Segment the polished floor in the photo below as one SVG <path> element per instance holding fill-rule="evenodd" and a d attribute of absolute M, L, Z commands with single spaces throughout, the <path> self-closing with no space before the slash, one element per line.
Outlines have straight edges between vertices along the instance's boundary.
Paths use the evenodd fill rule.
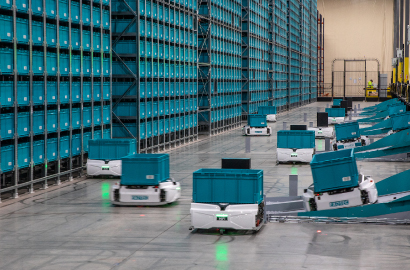
<path fill-rule="evenodd" d="M 176 204 L 163 207 L 113 207 L 109 201 L 110 185 L 119 180 L 81 179 L 0 203 L 0 269 L 10 270 L 39 269 L 162 269 L 310 269 L 410 269 L 410 227 L 393 225 L 335 224 L 313 224 L 268 223 L 257 234 L 230 232 L 222 236 L 215 232 L 201 232 L 191 233 L 189 212 L 192 189 L 192 172 L 201 168 L 220 168 L 222 157 L 251 157 L 253 169 L 264 169 L 264 189 L 266 196 L 288 196 L 288 174 L 299 174 L 299 195 L 312 181 L 309 165 L 276 165 L 276 136 L 266 137 L 242 137 L 240 129 L 211 137 L 201 136 L 198 142 L 170 151 L 172 176 L 181 183 L 183 196 Z M 358 162 L 359 170 L 377 181 L 410 168 L 409 164 L 402 162 Z M 323 111 L 327 103 L 315 103 L 304 107 L 278 115 L 278 122 L 271 125 L 274 131 L 282 129 L 284 120 L 289 124 L 303 124 L 305 112 L 309 121 L 315 121 L 318 107 Z M 324 141 L 316 140 L 317 150 L 324 150 Z M 369 105 L 361 102 L 362 107 Z"/>

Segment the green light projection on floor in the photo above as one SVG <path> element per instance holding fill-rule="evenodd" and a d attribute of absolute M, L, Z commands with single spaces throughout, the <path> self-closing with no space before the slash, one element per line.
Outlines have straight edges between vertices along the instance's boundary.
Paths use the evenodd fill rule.
<path fill-rule="evenodd" d="M 106 200 L 105 199 L 109 200 L 110 198 L 110 183 L 102 183 L 101 187 L 102 195 L 102 199 Z"/>
<path fill-rule="evenodd" d="M 323 147 L 323 140 L 318 140 L 318 150 L 320 151 L 324 150 Z"/>
<path fill-rule="evenodd" d="M 291 175 L 297 175 L 298 173 L 298 168 L 296 167 L 292 167 L 291 170 Z"/>
<path fill-rule="evenodd" d="M 227 244 L 223 243 L 217 243 L 216 246 L 216 252 L 215 257 L 216 261 L 223 262 L 228 260 L 228 248 Z"/>

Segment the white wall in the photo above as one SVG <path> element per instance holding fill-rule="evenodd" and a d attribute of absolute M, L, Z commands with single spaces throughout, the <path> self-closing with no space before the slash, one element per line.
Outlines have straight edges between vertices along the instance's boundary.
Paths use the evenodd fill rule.
<path fill-rule="evenodd" d="M 391 59 L 393 56 L 393 0 L 318 0 L 318 10 L 325 19 L 325 65 L 324 69 L 325 79 L 325 83 L 332 83 L 331 70 L 332 61 L 337 58 L 346 59 L 354 59 L 377 58 L 380 62 L 380 70 L 389 74 L 389 79 L 392 70 Z"/>

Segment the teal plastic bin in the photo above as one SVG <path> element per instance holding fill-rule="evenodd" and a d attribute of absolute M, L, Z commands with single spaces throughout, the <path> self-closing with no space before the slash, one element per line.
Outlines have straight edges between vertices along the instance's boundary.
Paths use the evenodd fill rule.
<path fill-rule="evenodd" d="M 82 18 L 83 24 L 88 26 L 89 25 L 91 24 L 91 9 L 89 5 L 83 4 L 82 7 Z"/>
<path fill-rule="evenodd" d="M 45 128 L 44 111 L 34 111 L 33 114 L 33 131 L 34 135 L 43 134 Z"/>
<path fill-rule="evenodd" d="M 328 113 L 328 117 L 345 117 L 345 108 L 326 108 L 325 111 L 326 112 Z"/>
<path fill-rule="evenodd" d="M 315 148 L 315 132 L 311 130 L 282 130 L 277 132 L 277 148 L 289 148 L 296 149 Z"/>
<path fill-rule="evenodd" d="M 57 10 L 56 5 L 57 7 L 56 0 L 46 0 L 46 14 L 48 18 L 55 18 L 57 14 Z"/>
<path fill-rule="evenodd" d="M 32 88 L 33 97 L 33 101 L 34 105 L 42 105 L 44 102 L 44 81 L 33 81 Z"/>
<path fill-rule="evenodd" d="M 42 51 L 33 51 L 32 53 L 33 65 L 32 67 L 34 76 L 35 75 L 43 75 L 44 71 L 44 52 Z"/>
<path fill-rule="evenodd" d="M 56 47 L 57 43 L 57 27 L 56 25 L 47 23 L 46 26 L 46 37 L 47 47 Z"/>
<path fill-rule="evenodd" d="M 345 150 L 341 150 L 314 155 L 314 156 L 310 164 L 314 183 L 314 189 L 315 193 L 323 192 L 345 188 L 358 187 L 358 171 L 353 149 L 347 149 Z"/>
<path fill-rule="evenodd" d="M 205 203 L 216 204 L 220 203 L 239 204 L 260 204 L 263 200 L 263 170 L 239 169 L 201 169 L 193 172 L 193 202 L 198 203 Z"/>
<path fill-rule="evenodd" d="M 137 154 L 128 156 L 122 158 L 122 174 L 120 184 L 123 185 L 156 185 L 169 179 L 170 175 L 169 160 L 169 154 Z"/>
<path fill-rule="evenodd" d="M 133 139 L 95 139 L 93 140 L 89 140 L 89 153 L 88 158 L 95 160 L 118 160 L 125 156 L 132 155 L 136 153 L 136 141 Z"/>
<path fill-rule="evenodd" d="M 47 81 L 47 103 L 50 104 L 56 104 L 57 102 L 57 85 L 56 81 Z"/>
<path fill-rule="evenodd" d="M 336 106 L 340 106 L 341 104 L 342 99 L 334 99 L 333 101 L 333 105 Z"/>
<path fill-rule="evenodd" d="M 81 34 L 79 30 L 80 29 L 75 28 L 71 28 L 71 41 L 72 49 L 75 50 L 80 50 L 81 42 Z"/>
<path fill-rule="evenodd" d="M 65 137 L 60 137 L 60 157 L 61 159 L 66 158 L 70 156 L 70 147 L 69 140 L 70 140 L 69 136 L 63 136 Z"/>
<path fill-rule="evenodd" d="M 14 65 L 13 58 L 13 49 L 9 48 L 0 48 L 0 53 L 2 57 L 2 61 L 0 61 L 0 74 L 12 74 L 13 72 Z"/>
<path fill-rule="evenodd" d="M 12 42 L 13 38 L 13 17 L 11 16 L 4 15 L 0 14 L 0 41 L 5 42 Z"/>
<path fill-rule="evenodd" d="M 4 107 L 9 107 L 13 106 L 14 100 L 14 92 L 13 85 L 14 85 L 13 81 L 1 81 L 0 84 L 0 88 L 1 106 Z"/>
<path fill-rule="evenodd" d="M 30 113 L 26 112 L 19 112 L 18 115 L 17 132 L 19 137 L 25 137 L 29 136 L 30 132 Z"/>
<path fill-rule="evenodd" d="M 71 15 L 72 23 L 80 24 L 80 4 L 77 2 L 73 1 L 72 3 L 71 1 Z"/>
<path fill-rule="evenodd" d="M 91 91 L 92 93 L 91 86 L 91 81 L 84 81 L 83 84 L 83 102 L 87 102 L 91 101 Z"/>
<path fill-rule="evenodd" d="M 3 146 L 2 144 L 1 149 L 1 170 L 3 173 L 6 172 L 12 171 L 14 168 L 15 163 L 14 154 L 14 145 Z"/>
<path fill-rule="evenodd" d="M 51 138 L 47 140 L 47 160 L 49 161 L 53 161 L 57 160 L 58 156 L 58 152 L 57 149 L 58 143 L 57 138 Z"/>
<path fill-rule="evenodd" d="M 57 110 L 48 110 L 47 113 L 47 132 L 50 133 L 57 132 L 58 122 L 58 117 Z"/>
<path fill-rule="evenodd" d="M 33 45 L 40 46 L 43 44 L 44 40 L 43 35 L 44 37 L 43 30 L 43 26 L 42 22 L 34 21 L 32 21 L 32 35 Z M 42 4 L 42 1 L 41 2 Z"/>
<path fill-rule="evenodd" d="M 73 129 L 77 129 L 81 127 L 81 113 L 80 108 L 73 108 L 72 110 L 71 119 L 72 127 Z"/>
<path fill-rule="evenodd" d="M 65 104 L 69 103 L 70 97 L 69 86 L 69 82 L 67 81 L 60 81 L 60 103 Z"/>
<path fill-rule="evenodd" d="M 1 134 L 1 140 L 10 139 L 14 137 L 15 130 L 14 129 L 14 113 L 9 113 L 7 114 L 0 114 Z"/>
<path fill-rule="evenodd" d="M 81 99 L 81 85 L 80 81 L 73 81 L 71 85 L 72 102 L 75 103 L 80 103 Z"/>
<path fill-rule="evenodd" d="M 92 136 L 91 132 L 85 132 L 83 135 L 83 148 L 84 152 L 88 152 L 89 150 L 89 141 L 91 140 Z"/>
<path fill-rule="evenodd" d="M 76 156 L 80 154 L 81 152 L 81 134 L 77 134 L 72 136 L 71 146 L 72 150 L 72 156 Z"/>
<path fill-rule="evenodd" d="M 45 147 L 44 140 L 40 140 L 38 141 L 34 141 L 33 144 L 33 161 L 35 165 L 38 165 L 44 163 L 45 154 L 44 145 Z"/>
<path fill-rule="evenodd" d="M 111 119 L 111 116 L 110 105 L 107 105 L 103 106 L 103 123 L 105 124 L 109 124 Z"/>
<path fill-rule="evenodd" d="M 64 0 L 59 0 L 59 17 L 60 21 L 66 21 L 67 23 L 69 16 L 69 12 L 68 1 Z"/>
<path fill-rule="evenodd" d="M 60 111 L 60 120 L 59 122 L 60 126 L 60 130 L 63 131 L 68 130 L 70 127 L 70 113 L 69 109 L 63 109 L 61 110 Z"/>
<path fill-rule="evenodd" d="M 248 117 L 248 125 L 251 127 L 267 127 L 266 115 L 254 114 L 249 114 Z"/>
<path fill-rule="evenodd" d="M 20 43 L 24 44 L 28 44 L 29 40 L 29 23 L 28 19 L 18 18 L 16 18 L 16 28 L 17 32 L 16 34 L 17 42 Z"/>
<path fill-rule="evenodd" d="M 355 121 L 356 122 L 351 122 L 340 124 L 335 125 L 336 139 L 338 141 L 342 141 L 360 138 L 360 132 L 359 123 Z"/>
<path fill-rule="evenodd" d="M 258 114 L 263 115 L 276 114 L 276 107 L 272 106 L 261 106 L 259 107 L 258 108 Z"/>
<path fill-rule="evenodd" d="M 18 146 L 17 155 L 18 153 L 18 166 L 21 170 L 21 168 L 25 168 L 29 166 L 31 160 L 30 157 L 30 143 L 19 143 Z"/>
<path fill-rule="evenodd" d="M 29 51 L 20 49 L 18 49 L 17 52 L 17 71 L 19 75 L 28 75 L 29 73 L 29 59 L 30 59 L 29 55 Z M 2 60 L 3 62 L 3 59 Z"/>
<path fill-rule="evenodd" d="M 92 118 L 92 114 L 91 107 L 83 107 L 83 126 L 86 127 L 90 127 L 91 125 Z"/>
<path fill-rule="evenodd" d="M 101 106 L 95 106 L 94 109 L 94 125 L 100 125 L 101 123 Z"/>

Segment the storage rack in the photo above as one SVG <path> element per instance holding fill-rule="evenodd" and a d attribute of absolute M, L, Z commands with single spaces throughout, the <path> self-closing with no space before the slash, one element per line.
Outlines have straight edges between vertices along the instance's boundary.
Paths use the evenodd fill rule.
<path fill-rule="evenodd" d="M 259 106 L 269 106 L 272 102 L 272 89 L 270 88 L 269 69 L 270 60 L 269 23 L 269 5 L 268 0 L 263 0 L 259 1 L 253 0 L 244 0 L 242 3 L 242 109 L 243 115 L 256 113 Z"/>
<path fill-rule="evenodd" d="M 113 22 L 113 117 L 115 121 L 113 125 L 113 137 L 122 137 L 135 138 L 139 143 L 138 152 L 152 152 L 164 150 L 197 139 L 198 130 L 197 123 L 197 105 L 198 101 L 197 88 L 197 4 L 196 0 L 175 1 L 139 0 L 116 0 L 113 4 L 112 18 Z"/>
<path fill-rule="evenodd" d="M 288 95 L 289 99 L 288 100 L 289 103 L 288 108 L 292 109 L 301 105 L 301 38 L 301 12 L 300 10 L 301 4 L 299 0 L 288 0 L 288 58 L 289 62 L 288 84 L 289 88 Z"/>
<path fill-rule="evenodd" d="M 241 124 L 241 16 L 241 3 L 237 0 L 203 0 L 199 2 L 198 48 L 199 60 L 198 80 L 199 110 L 199 130 L 201 134 L 206 134 L 213 135 L 237 127 Z"/>
<path fill-rule="evenodd" d="M 110 1 L 38 0 L 29 1 L 5 0 L 0 5 L 0 48 L 2 59 L 0 63 L 1 121 L 1 187 L 0 192 L 3 198 L 9 193 L 12 197 L 18 197 L 19 193 L 27 191 L 32 192 L 37 188 L 46 188 L 50 182 L 59 184 L 61 180 L 72 179 L 73 174 L 81 173 L 88 148 L 88 140 L 92 138 L 111 137 L 110 127 L 111 123 L 110 109 L 111 104 L 110 17 Z"/>
<path fill-rule="evenodd" d="M 317 101 L 318 91 L 318 49 L 317 51 L 318 45 L 317 40 L 318 36 L 317 21 L 317 1 L 310 1 L 310 20 L 311 24 L 310 35 L 310 89 L 310 102 L 314 102 Z"/>
<path fill-rule="evenodd" d="M 317 9 L 316 10 L 316 18 L 317 22 L 316 35 L 316 45 L 317 45 L 314 51 L 312 51 L 312 62 L 315 62 L 317 71 L 316 74 L 317 78 L 317 82 L 318 92 L 319 96 L 323 96 L 325 94 L 324 91 L 324 19 Z M 313 12 L 314 10 L 316 5 L 312 5 L 312 13 L 315 13 Z"/>
<path fill-rule="evenodd" d="M 301 92 L 301 103 L 302 105 L 310 103 L 310 91 L 311 93 L 310 85 L 311 67 L 310 63 L 311 37 L 311 17 L 310 15 L 311 1 L 307 0 L 300 0 L 300 20 L 301 52 L 300 56 L 301 78 L 300 86 Z"/>
<path fill-rule="evenodd" d="M 287 18 L 288 9 L 286 0 L 273 0 L 269 2 L 271 15 L 270 23 L 271 59 L 271 66 L 270 70 L 272 71 L 270 75 L 272 79 L 272 96 L 273 98 L 272 105 L 277 107 L 277 112 L 283 111 L 288 109 L 288 73 L 289 69 L 288 62 L 288 46 L 287 41 L 288 37 Z"/>

